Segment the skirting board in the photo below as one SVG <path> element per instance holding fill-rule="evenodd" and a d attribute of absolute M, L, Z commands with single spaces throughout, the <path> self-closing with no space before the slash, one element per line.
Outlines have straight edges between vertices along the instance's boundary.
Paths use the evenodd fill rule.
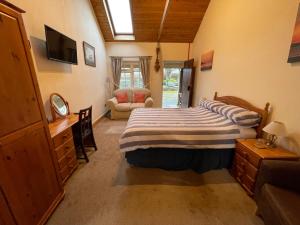
<path fill-rule="evenodd" d="M 108 110 L 107 110 L 103 113 L 92 122 L 93 124 L 94 127 L 108 112 Z"/>

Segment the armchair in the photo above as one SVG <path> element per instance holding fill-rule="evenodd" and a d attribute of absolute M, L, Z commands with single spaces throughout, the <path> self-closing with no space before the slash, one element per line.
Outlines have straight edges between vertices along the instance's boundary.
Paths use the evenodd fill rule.
<path fill-rule="evenodd" d="M 111 112 L 111 119 L 124 119 L 129 118 L 130 115 L 132 110 L 138 108 L 149 108 L 153 106 L 153 100 L 151 97 L 151 93 L 148 89 L 140 88 L 135 88 L 131 89 L 119 89 L 115 91 L 114 92 L 114 97 L 110 99 L 107 101 L 107 105 Z M 141 102 L 137 103 L 133 102 L 133 97 L 135 92 L 142 92 L 145 96 L 145 100 L 142 104 Z M 128 102 L 118 103 L 118 101 L 116 97 L 115 97 L 117 93 L 121 93 L 119 92 L 127 92 L 128 100 Z"/>

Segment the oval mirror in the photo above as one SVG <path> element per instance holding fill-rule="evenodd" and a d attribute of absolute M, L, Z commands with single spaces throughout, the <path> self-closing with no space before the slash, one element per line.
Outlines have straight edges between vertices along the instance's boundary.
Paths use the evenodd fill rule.
<path fill-rule="evenodd" d="M 55 93 L 50 96 L 50 103 L 52 107 L 58 115 L 64 117 L 68 115 L 69 113 L 68 104 L 60 94 Z"/>

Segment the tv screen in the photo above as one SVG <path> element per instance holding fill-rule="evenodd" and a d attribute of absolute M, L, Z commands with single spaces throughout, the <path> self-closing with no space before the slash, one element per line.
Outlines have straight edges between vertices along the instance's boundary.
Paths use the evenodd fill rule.
<path fill-rule="evenodd" d="M 67 63 L 72 64 L 77 64 L 77 54 L 76 41 L 73 40 L 64 35 L 49 27 L 45 25 L 46 41 L 47 51 L 47 55 L 48 59 Z"/>

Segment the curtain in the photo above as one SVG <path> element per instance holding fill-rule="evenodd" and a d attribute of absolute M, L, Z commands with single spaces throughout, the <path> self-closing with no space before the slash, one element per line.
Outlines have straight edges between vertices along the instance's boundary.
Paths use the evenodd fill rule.
<path fill-rule="evenodd" d="M 143 80 L 144 86 L 145 88 L 150 89 L 150 63 L 151 57 L 147 56 L 142 56 L 140 57 L 139 58 L 140 64 L 140 68 Z"/>
<path fill-rule="evenodd" d="M 111 57 L 112 69 L 112 73 L 114 85 L 114 88 L 115 90 L 119 88 L 121 75 L 122 65 L 122 57 Z"/>

